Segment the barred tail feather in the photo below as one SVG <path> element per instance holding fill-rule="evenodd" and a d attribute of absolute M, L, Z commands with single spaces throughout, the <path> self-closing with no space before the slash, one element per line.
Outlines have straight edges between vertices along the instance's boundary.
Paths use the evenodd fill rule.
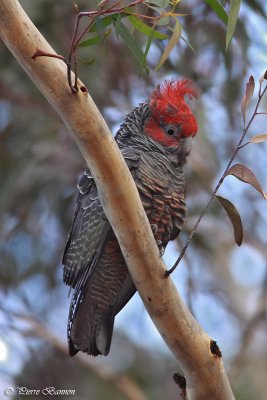
<path fill-rule="evenodd" d="M 85 296 L 82 300 L 80 294 L 76 291 L 73 296 L 70 309 L 68 333 L 69 351 L 70 355 L 74 356 L 78 351 L 82 351 L 94 356 L 99 354 L 106 355 L 109 353 L 113 331 L 114 319 L 114 315 L 112 311 L 112 307 L 108 308 L 105 314 L 97 317 L 94 312 L 94 307 L 92 307 L 93 301 L 90 295 Z"/>

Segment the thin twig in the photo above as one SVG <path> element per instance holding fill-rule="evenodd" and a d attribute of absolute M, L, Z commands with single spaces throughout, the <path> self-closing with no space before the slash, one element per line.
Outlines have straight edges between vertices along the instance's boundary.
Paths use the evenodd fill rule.
<path fill-rule="evenodd" d="M 223 173 L 211 195 L 211 196 L 207 204 L 202 211 L 189 236 L 178 258 L 174 264 L 170 269 L 165 272 L 165 276 L 169 276 L 176 268 L 178 266 L 184 255 L 196 232 L 199 225 L 203 217 L 208 210 L 216 194 L 223 182 L 227 174 L 227 172 L 235 158 L 239 150 L 243 147 L 242 143 L 255 117 L 258 113 L 258 109 L 261 101 L 266 91 L 267 87 L 267 84 L 261 92 L 261 84 L 259 89 L 258 99 L 253 113 L 247 125 L 244 129 L 239 141 Z"/>
<path fill-rule="evenodd" d="M 43 56 L 57 58 L 63 60 L 67 66 L 67 76 L 68 84 L 73 94 L 78 93 L 78 87 L 77 83 L 78 79 L 77 68 L 76 53 L 77 47 L 85 35 L 87 33 L 88 33 L 98 17 L 105 16 L 111 16 L 115 14 L 131 15 L 136 16 L 153 21 L 153 27 L 157 25 L 157 21 L 161 19 L 163 14 L 156 16 L 148 16 L 143 14 L 131 12 L 125 8 L 132 8 L 142 4 L 147 7 L 146 9 L 150 8 L 147 2 L 143 0 L 136 0 L 126 6 L 117 7 L 120 3 L 119 1 L 111 6 L 108 6 L 109 1 L 110 0 L 106 0 L 98 4 L 98 10 L 80 12 L 77 6 L 75 7 L 76 15 L 73 33 L 72 36 L 70 48 L 67 60 L 62 56 L 55 54 L 46 53 L 39 49 L 32 57 L 34 59 Z M 90 19 L 89 23 L 78 35 L 80 24 L 82 17 L 86 17 Z M 72 67 L 74 70 L 74 84 L 72 81 Z M 108 8 L 104 8 L 107 6 Z"/>
<path fill-rule="evenodd" d="M 49 53 L 38 49 L 32 56 L 31 58 L 34 60 L 39 57 L 47 57 L 59 59 L 63 61 L 67 64 L 67 63 L 66 59 L 62 56 L 58 54 Z"/>
<path fill-rule="evenodd" d="M 89 30 L 97 17 L 105 15 L 111 15 L 121 13 L 126 13 L 125 6 L 116 8 L 117 3 L 106 9 L 104 8 L 108 3 L 108 1 L 104 1 L 101 5 L 101 3 L 97 6 L 100 6 L 98 10 L 82 12 L 79 12 L 76 7 L 76 16 L 74 28 L 68 57 L 67 66 L 67 77 L 69 86 L 73 94 L 77 93 L 78 89 L 77 82 L 77 74 L 76 49 L 78 44 Z M 81 18 L 85 16 L 91 19 L 89 24 L 86 27 L 80 34 L 77 39 Z M 137 0 L 126 6 L 129 7 L 134 7 L 138 5 L 143 3 L 143 0 Z M 74 84 L 72 84 L 71 76 L 72 64 L 74 64 Z"/>

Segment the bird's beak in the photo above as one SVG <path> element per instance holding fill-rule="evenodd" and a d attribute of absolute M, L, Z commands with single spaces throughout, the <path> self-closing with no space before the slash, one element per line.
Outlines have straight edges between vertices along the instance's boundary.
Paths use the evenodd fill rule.
<path fill-rule="evenodd" d="M 184 154 L 188 155 L 190 153 L 192 146 L 192 137 L 190 137 L 192 136 L 181 139 L 181 150 Z"/>

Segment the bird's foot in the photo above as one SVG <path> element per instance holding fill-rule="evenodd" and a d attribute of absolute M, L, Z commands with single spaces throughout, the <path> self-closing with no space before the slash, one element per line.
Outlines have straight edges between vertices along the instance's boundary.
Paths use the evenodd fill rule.
<path fill-rule="evenodd" d="M 158 244 L 159 252 L 159 258 L 163 256 L 165 250 L 163 246 L 162 245 L 162 241 L 160 240 L 156 240 L 157 246 Z"/>
<path fill-rule="evenodd" d="M 156 235 L 158 230 L 158 228 L 157 224 L 151 224 L 150 227 L 151 225 L 151 229 L 155 238 Z"/>
<path fill-rule="evenodd" d="M 158 239 L 157 238 L 158 227 L 157 224 L 151 224 L 151 228 L 156 241 L 157 245 L 159 249 L 159 257 L 162 257 L 164 253 L 165 249 L 162 244 L 162 241 Z"/>

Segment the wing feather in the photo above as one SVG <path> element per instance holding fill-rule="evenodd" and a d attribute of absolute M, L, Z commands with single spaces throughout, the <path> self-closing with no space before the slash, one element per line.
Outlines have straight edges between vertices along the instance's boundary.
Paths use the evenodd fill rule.
<path fill-rule="evenodd" d="M 97 190 L 93 179 L 90 173 L 86 171 L 79 180 L 78 185 L 79 193 L 77 199 L 74 220 L 70 231 L 63 258 L 64 270 L 64 282 L 75 289 L 77 286 L 81 287 L 82 283 L 88 278 L 88 274 L 96 263 L 98 259 L 105 242 L 107 235 L 111 231 L 111 227 L 107 219 L 97 194 Z"/>

